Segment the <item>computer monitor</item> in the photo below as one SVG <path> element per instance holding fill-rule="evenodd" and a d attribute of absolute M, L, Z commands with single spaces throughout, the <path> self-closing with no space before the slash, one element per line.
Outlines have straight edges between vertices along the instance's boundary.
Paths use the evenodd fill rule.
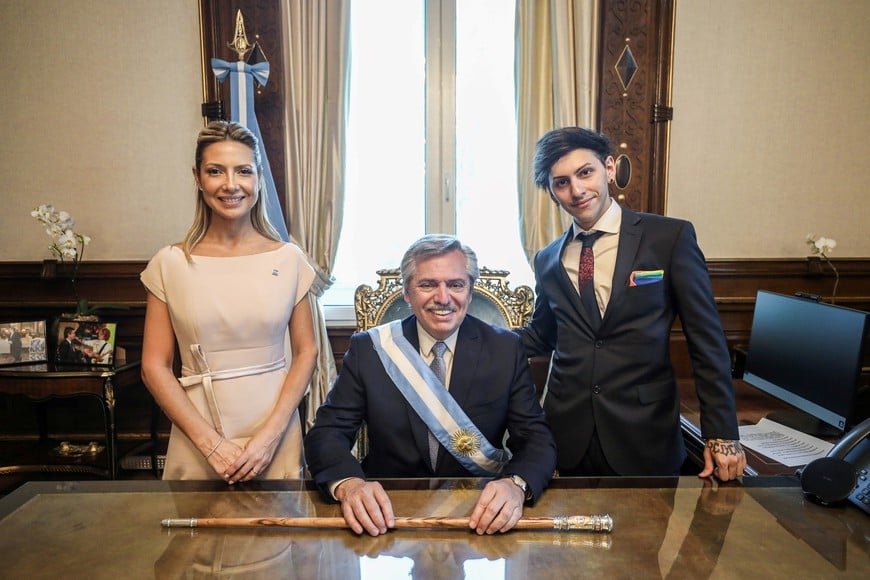
<path fill-rule="evenodd" d="M 796 411 L 768 415 L 771 419 L 809 434 L 818 435 L 839 435 L 863 417 L 854 417 L 868 327 L 868 313 L 857 310 L 820 302 L 812 297 L 790 296 L 759 290 L 757 296 L 743 378 L 746 382 L 794 407 Z"/>

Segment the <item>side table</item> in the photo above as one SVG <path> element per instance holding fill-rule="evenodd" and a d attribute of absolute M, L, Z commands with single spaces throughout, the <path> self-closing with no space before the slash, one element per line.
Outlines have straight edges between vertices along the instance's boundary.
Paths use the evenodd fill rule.
<path fill-rule="evenodd" d="M 140 377 L 140 360 L 113 367 L 59 365 L 52 363 L 44 363 L 0 368 L 0 393 L 22 395 L 35 401 L 42 401 L 55 397 L 86 396 L 96 397 L 101 403 L 104 421 L 107 462 L 106 470 L 79 464 L 60 466 L 46 466 L 20 465 L 0 466 L 0 474 L 24 471 L 49 470 L 53 467 L 66 471 L 93 472 L 113 480 L 117 478 L 118 466 L 115 418 L 115 388 L 139 383 Z M 40 440 L 47 440 L 45 425 L 40 425 Z"/>

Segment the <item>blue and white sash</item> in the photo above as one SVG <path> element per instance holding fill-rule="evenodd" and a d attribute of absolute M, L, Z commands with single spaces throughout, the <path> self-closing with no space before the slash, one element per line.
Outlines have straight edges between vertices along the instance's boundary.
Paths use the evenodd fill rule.
<path fill-rule="evenodd" d="M 377 353 L 386 371 L 404 397 L 444 447 L 474 476 L 489 477 L 499 475 L 510 457 L 507 451 L 493 447 L 437 378 L 417 350 L 403 335 L 401 321 L 395 321 L 368 330 Z"/>

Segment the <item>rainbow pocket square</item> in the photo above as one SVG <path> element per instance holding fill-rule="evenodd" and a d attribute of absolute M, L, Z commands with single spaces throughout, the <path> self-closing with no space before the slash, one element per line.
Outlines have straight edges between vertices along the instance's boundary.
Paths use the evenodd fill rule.
<path fill-rule="evenodd" d="M 636 270 L 631 273 L 630 278 L 630 287 L 638 286 L 661 282 L 663 278 L 664 270 Z"/>

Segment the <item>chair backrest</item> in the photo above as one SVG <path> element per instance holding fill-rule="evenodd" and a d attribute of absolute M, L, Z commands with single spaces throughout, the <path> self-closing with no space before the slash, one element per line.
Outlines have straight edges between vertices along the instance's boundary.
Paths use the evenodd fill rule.
<path fill-rule="evenodd" d="M 522 327 L 530 321 L 534 305 L 534 294 L 530 286 L 522 285 L 513 290 L 509 288 L 507 279 L 509 271 L 481 268 L 479 277 L 473 286 L 474 296 L 469 307 L 468 313 L 492 325 L 513 329 Z M 402 283 L 399 269 L 385 269 L 376 271 L 379 277 L 376 288 L 366 285 L 361 285 L 355 290 L 354 303 L 358 331 L 364 331 L 384 323 L 403 318 L 411 314 L 410 306 L 403 299 Z"/>

